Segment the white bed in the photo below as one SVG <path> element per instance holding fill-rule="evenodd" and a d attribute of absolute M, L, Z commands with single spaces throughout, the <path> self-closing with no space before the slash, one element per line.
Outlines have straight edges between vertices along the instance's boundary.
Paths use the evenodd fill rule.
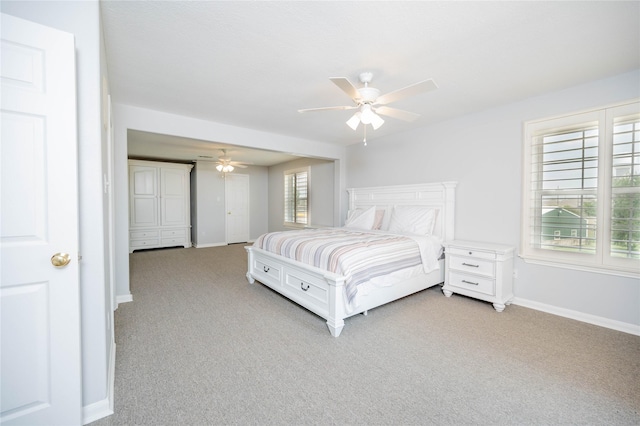
<path fill-rule="evenodd" d="M 325 319 L 331 334 L 335 337 L 339 336 L 344 326 L 344 319 L 390 302 L 444 282 L 444 265 L 442 259 L 438 260 L 439 267 L 427 274 L 417 269 L 400 271 L 394 275 L 396 283 L 387 286 L 389 279 L 379 277 L 369 282 L 361 284 L 362 290 L 355 305 L 347 302 L 345 287 L 346 277 L 264 250 L 255 246 L 248 246 L 248 271 L 246 275 L 249 283 L 260 282 Z M 376 210 L 385 210 L 385 227 L 395 206 L 423 206 L 437 211 L 432 235 L 444 241 L 454 240 L 455 181 L 436 183 L 348 189 L 349 197 L 349 210 L 366 209 L 375 206 Z"/>

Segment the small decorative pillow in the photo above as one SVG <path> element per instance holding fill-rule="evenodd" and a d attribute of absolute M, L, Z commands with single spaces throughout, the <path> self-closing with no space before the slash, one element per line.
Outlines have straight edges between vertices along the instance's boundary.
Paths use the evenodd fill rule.
<path fill-rule="evenodd" d="M 365 209 L 357 209 L 349 211 L 345 223 L 345 227 L 361 229 L 366 230 L 370 230 L 373 228 L 376 214 L 375 206 Z"/>
<path fill-rule="evenodd" d="M 431 235 L 434 229 L 437 210 L 428 207 L 420 206 L 395 206 L 392 212 L 389 228 L 389 232 L 402 233 L 408 233 L 420 235 Z"/>
<path fill-rule="evenodd" d="M 374 223 L 372 229 L 375 230 L 379 230 L 381 229 L 385 213 L 385 210 L 381 209 L 379 209 L 375 211 L 375 216 Z"/>

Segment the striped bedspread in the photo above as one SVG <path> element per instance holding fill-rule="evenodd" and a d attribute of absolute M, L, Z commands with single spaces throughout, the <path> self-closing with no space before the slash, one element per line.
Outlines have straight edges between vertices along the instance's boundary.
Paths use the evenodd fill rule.
<path fill-rule="evenodd" d="M 357 286 L 373 278 L 418 265 L 424 264 L 426 273 L 438 267 L 436 250 L 431 250 L 426 242 L 416 241 L 421 238 L 373 231 L 369 232 L 342 228 L 326 228 L 267 233 L 262 235 L 255 241 L 254 246 L 276 254 L 344 276 L 347 302 L 351 305 L 357 293 Z"/>

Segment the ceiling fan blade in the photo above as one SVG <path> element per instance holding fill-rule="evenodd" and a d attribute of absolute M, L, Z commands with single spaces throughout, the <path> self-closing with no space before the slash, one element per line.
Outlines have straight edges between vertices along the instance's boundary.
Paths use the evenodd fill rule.
<path fill-rule="evenodd" d="M 411 96 L 437 89 L 438 87 L 436 83 L 432 79 L 428 79 L 414 84 L 380 96 L 377 99 L 375 103 L 382 105 L 388 104 L 405 98 Z"/>
<path fill-rule="evenodd" d="M 409 121 L 410 122 L 415 120 L 421 116 L 415 113 L 402 110 L 385 106 L 375 108 L 376 113 L 405 121 Z"/>
<path fill-rule="evenodd" d="M 306 112 L 316 111 L 329 110 L 348 110 L 355 109 L 358 107 L 356 106 L 335 106 L 331 107 L 323 107 L 315 108 L 301 109 L 297 111 L 301 113 Z"/>
<path fill-rule="evenodd" d="M 351 98 L 355 100 L 361 98 L 357 88 L 345 77 L 334 77 L 329 79 L 335 84 L 342 90 Z"/>

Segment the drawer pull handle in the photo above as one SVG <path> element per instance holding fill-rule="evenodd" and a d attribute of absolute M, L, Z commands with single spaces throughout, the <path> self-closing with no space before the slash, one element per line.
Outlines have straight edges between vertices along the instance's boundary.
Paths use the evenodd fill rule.
<path fill-rule="evenodd" d="M 301 289 L 306 292 L 310 287 L 310 286 L 308 283 L 305 289 L 304 284 L 304 282 L 301 282 Z"/>
<path fill-rule="evenodd" d="M 263 266 L 263 271 L 266 273 L 268 273 L 270 269 L 269 267 L 265 266 Z"/>
<path fill-rule="evenodd" d="M 478 265 L 477 265 L 466 263 L 462 263 L 463 266 L 467 266 L 474 267 L 476 268 L 480 266 Z"/>
<path fill-rule="evenodd" d="M 479 285 L 479 283 L 475 282 L 471 282 L 466 280 L 462 280 L 463 283 L 474 285 Z"/>

